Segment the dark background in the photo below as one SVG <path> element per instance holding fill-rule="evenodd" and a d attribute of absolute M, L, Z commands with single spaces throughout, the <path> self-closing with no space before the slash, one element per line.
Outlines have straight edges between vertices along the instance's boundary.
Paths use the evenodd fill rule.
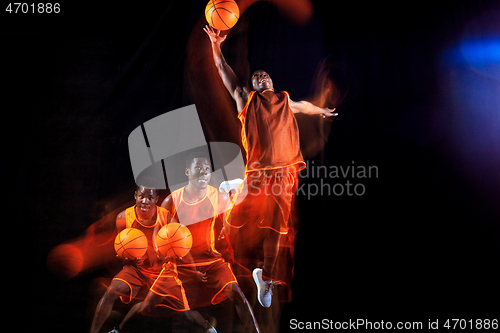
<path fill-rule="evenodd" d="M 314 74 L 324 58 L 331 66 L 329 77 L 335 82 L 342 98 L 335 106 L 340 114 L 331 127 L 324 150 L 305 157 L 317 165 L 377 165 L 378 178 L 359 180 L 367 187 L 364 196 L 298 196 L 300 223 L 297 238 L 293 301 L 284 307 L 282 321 L 285 332 L 290 318 L 307 321 L 324 319 L 423 320 L 438 318 L 493 318 L 499 314 L 500 196 L 500 56 L 486 54 L 500 40 L 500 4 L 495 1 L 424 1 L 408 3 L 313 1 L 314 15 L 308 24 L 299 26 L 267 2 L 253 4 L 240 20 L 241 26 L 225 44 L 229 65 L 239 61 L 238 46 L 247 45 L 249 68 L 268 70 L 278 91 L 286 89 L 294 100 L 309 99 L 314 95 Z M 129 133 L 140 124 L 162 113 L 196 102 L 208 141 L 238 141 L 234 119 L 219 120 L 220 114 L 210 114 L 199 96 L 204 89 L 189 84 L 189 72 L 188 41 L 193 31 L 199 32 L 206 1 L 104 4 L 78 1 L 61 4 L 61 14 L 1 14 L 3 128 L 1 166 L 6 185 L 2 215 L 14 242 L 19 239 L 15 255 L 10 252 L 4 254 L 16 267 L 14 272 L 7 270 L 11 288 L 22 292 L 16 299 L 15 312 L 25 313 L 26 320 L 44 331 L 88 331 L 93 309 L 89 309 L 89 282 L 98 272 L 63 281 L 46 269 L 47 253 L 58 244 L 80 236 L 95 221 L 130 200 L 135 186 L 126 145 Z M 305 141 L 315 140 L 315 133 L 300 132 Z M 319 183 L 320 179 L 303 179 L 304 184 Z M 238 38 L 237 31 L 245 33 L 244 38 Z M 468 50 L 470 43 L 480 48 Z M 20 253 L 28 248 L 28 258 Z M 326 179 L 331 185 L 340 180 Z"/>

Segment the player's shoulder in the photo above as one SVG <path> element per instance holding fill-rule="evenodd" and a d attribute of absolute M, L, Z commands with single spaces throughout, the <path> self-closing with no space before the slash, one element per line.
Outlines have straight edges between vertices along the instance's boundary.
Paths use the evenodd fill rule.
<path fill-rule="evenodd" d="M 116 230 L 120 231 L 126 228 L 127 227 L 126 218 L 126 211 L 128 210 L 124 210 L 118 214 L 116 218 L 115 225 L 116 223 Z"/>
<path fill-rule="evenodd" d="M 238 86 L 240 87 L 236 87 L 234 93 L 233 92 L 233 97 L 236 102 L 237 106 L 238 114 L 241 114 L 247 104 L 252 92 L 250 90 L 248 87 L 244 87 Z"/>
<path fill-rule="evenodd" d="M 219 190 L 214 187 L 210 185 L 207 185 L 207 191 L 208 193 L 219 192 L 217 191 Z"/>
<path fill-rule="evenodd" d="M 168 213 L 168 209 L 165 208 L 161 206 L 157 206 L 157 211 L 159 215 L 166 215 Z"/>
<path fill-rule="evenodd" d="M 216 198 L 218 195 L 218 189 L 210 185 L 207 185 L 207 190 L 206 195 L 207 197 L 211 197 Z"/>
<path fill-rule="evenodd" d="M 248 87 L 244 86 L 238 86 L 235 88 L 234 95 L 236 99 L 241 99 L 246 102 L 251 92 L 251 91 Z"/>
<path fill-rule="evenodd" d="M 175 196 L 179 194 L 183 191 L 186 186 L 184 186 L 171 192 L 172 193 L 168 196 Z"/>
<path fill-rule="evenodd" d="M 121 212 L 117 214 L 116 220 L 125 220 L 126 216 L 126 211 L 128 210 L 125 210 L 121 211 Z"/>
<path fill-rule="evenodd" d="M 170 211 L 172 207 L 173 203 L 173 199 L 172 194 L 169 194 L 163 201 L 160 207 Z"/>
<path fill-rule="evenodd" d="M 275 92 L 275 94 L 278 98 L 279 100 L 283 100 L 285 99 L 289 101 L 290 103 L 291 101 L 291 99 L 289 93 L 286 91 L 282 91 L 280 92 Z"/>

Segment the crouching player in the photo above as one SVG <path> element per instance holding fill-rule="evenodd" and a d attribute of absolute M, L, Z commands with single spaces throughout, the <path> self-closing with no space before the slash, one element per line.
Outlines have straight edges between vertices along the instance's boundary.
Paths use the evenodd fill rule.
<path fill-rule="evenodd" d="M 142 287 L 147 286 L 149 291 L 144 301 L 135 305 L 131 309 L 120 325 L 112 331 L 117 332 L 135 313 L 140 312 L 146 315 L 154 314 L 163 309 L 170 312 L 175 311 L 183 312 L 187 319 L 200 325 L 209 332 L 215 332 L 215 330 L 198 312 L 190 310 L 182 283 L 178 277 L 175 261 L 158 258 L 156 248 L 156 234 L 161 227 L 167 224 L 169 212 L 165 209 L 157 206 L 158 196 L 156 189 L 139 185 L 134 195 L 137 204 L 118 214 L 116 221 L 116 229 L 118 233 L 126 228 L 137 228 L 145 234 L 148 240 L 148 247 L 145 257 L 135 260 L 126 260 L 123 268 L 113 279 L 110 285 L 97 306 L 91 328 L 91 333 L 97 333 L 111 313 L 115 301 L 120 298 L 122 302 L 128 303 L 135 298 Z"/>
<path fill-rule="evenodd" d="M 259 333 L 259 329 L 250 305 L 240 288 L 229 264 L 215 248 L 215 225 L 218 218 L 222 223 L 224 213 L 230 201 L 228 196 L 208 184 L 211 178 L 211 168 L 209 158 L 204 152 L 190 154 L 187 159 L 185 173 L 188 178 L 188 185 L 171 193 L 162 203 L 162 207 L 167 209 L 172 215 L 174 220 L 188 227 L 193 237 L 193 243 L 190 253 L 184 258 L 177 260 L 178 272 L 186 291 L 190 306 L 194 308 L 217 304 L 229 298 L 234 301 L 235 307 L 240 320 L 246 325 L 252 319 L 254 330 Z"/>

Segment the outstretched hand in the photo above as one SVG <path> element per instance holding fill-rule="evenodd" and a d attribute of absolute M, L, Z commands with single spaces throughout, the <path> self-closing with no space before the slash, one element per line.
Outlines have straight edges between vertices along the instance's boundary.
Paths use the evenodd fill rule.
<path fill-rule="evenodd" d="M 290 106 L 293 113 L 301 113 L 312 116 L 317 115 L 326 120 L 332 120 L 339 114 L 333 112 L 337 109 L 335 108 L 332 109 L 319 107 L 307 101 L 302 101 L 296 102 L 290 99 Z"/>
<path fill-rule="evenodd" d="M 324 119 L 332 120 L 335 118 L 332 118 L 338 116 L 338 113 L 334 113 L 334 112 L 336 109 L 337 108 L 330 109 L 326 108 L 322 108 L 322 113 L 319 115 Z"/>
<path fill-rule="evenodd" d="M 210 39 L 213 44 L 220 44 L 225 41 L 225 40 L 227 37 L 227 35 L 223 37 L 220 36 L 220 30 L 217 31 L 210 26 L 208 25 L 207 25 L 202 29 L 206 32 Z"/>
<path fill-rule="evenodd" d="M 207 277 L 206 272 L 195 271 L 195 274 L 198 280 L 202 282 L 207 282 Z"/>

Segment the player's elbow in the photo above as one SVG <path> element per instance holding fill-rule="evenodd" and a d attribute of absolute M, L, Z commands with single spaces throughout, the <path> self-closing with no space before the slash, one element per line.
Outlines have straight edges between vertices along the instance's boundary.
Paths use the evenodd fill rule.
<path fill-rule="evenodd" d="M 293 114 L 302 113 L 303 111 L 303 109 L 299 107 L 296 106 L 298 105 L 290 105 L 290 108 Z"/>
<path fill-rule="evenodd" d="M 291 103 L 290 105 L 293 113 L 297 114 L 298 113 L 306 114 L 308 115 L 313 114 L 313 108 L 311 103 L 305 101 L 295 102 L 291 101 Z"/>

